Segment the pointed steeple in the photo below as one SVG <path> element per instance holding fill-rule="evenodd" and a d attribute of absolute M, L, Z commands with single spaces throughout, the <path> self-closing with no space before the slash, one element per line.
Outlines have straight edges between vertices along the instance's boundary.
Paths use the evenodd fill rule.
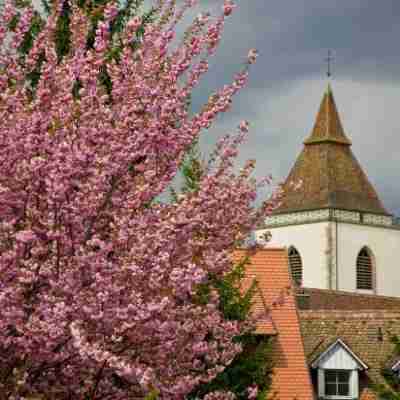
<path fill-rule="evenodd" d="M 311 135 L 304 141 L 304 146 L 283 186 L 284 192 L 281 205 L 275 213 L 286 213 L 327 208 L 333 209 L 359 211 L 377 214 L 390 215 L 385 209 L 372 185 L 351 150 L 351 142 L 344 133 L 331 88 L 329 85 L 323 97 Z"/>
<path fill-rule="evenodd" d="M 304 144 L 308 144 L 328 142 L 334 142 L 347 145 L 351 145 L 351 141 L 347 137 L 343 129 L 337 109 L 330 83 L 328 86 L 323 97 L 311 135 L 304 141 Z"/>

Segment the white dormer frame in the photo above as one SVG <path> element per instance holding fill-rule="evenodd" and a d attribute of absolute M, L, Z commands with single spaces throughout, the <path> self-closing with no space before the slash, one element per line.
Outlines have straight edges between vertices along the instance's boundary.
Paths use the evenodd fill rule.
<path fill-rule="evenodd" d="M 338 346 L 339 346 L 349 354 L 355 361 L 358 365 L 359 367 L 356 369 L 362 370 L 366 370 L 369 368 L 367 364 L 362 361 L 340 338 L 334 342 L 322 353 L 311 363 L 312 368 L 318 368 L 321 364 L 324 359 Z"/>
<path fill-rule="evenodd" d="M 358 399 L 359 395 L 359 371 L 363 371 L 368 369 L 367 364 L 362 361 L 341 339 L 337 339 L 322 353 L 312 362 L 311 367 L 318 370 L 318 394 L 320 399 L 330 399 L 334 400 L 345 399 Z M 348 396 L 327 395 L 325 388 L 325 370 L 338 371 L 350 371 L 350 377 L 349 384 L 350 392 Z"/>
<path fill-rule="evenodd" d="M 400 360 L 399 360 L 393 364 L 392 368 L 391 368 L 393 372 L 394 372 L 398 375 L 400 376 Z"/>

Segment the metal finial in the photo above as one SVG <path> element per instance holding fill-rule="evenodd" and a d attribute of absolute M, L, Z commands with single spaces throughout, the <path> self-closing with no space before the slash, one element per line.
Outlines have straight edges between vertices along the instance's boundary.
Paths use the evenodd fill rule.
<path fill-rule="evenodd" d="M 332 54 L 331 50 L 328 50 L 328 56 L 325 60 L 327 63 L 327 76 L 329 79 L 332 75 L 331 66 L 332 66 L 332 62 L 334 59 L 332 55 Z"/>

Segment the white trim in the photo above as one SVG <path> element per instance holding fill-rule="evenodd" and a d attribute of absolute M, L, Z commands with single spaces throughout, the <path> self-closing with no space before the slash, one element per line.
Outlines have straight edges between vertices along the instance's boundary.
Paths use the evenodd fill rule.
<path fill-rule="evenodd" d="M 372 289 L 356 289 L 355 292 L 361 294 L 374 295 L 376 292 L 376 290 Z"/>
<path fill-rule="evenodd" d="M 357 370 L 353 370 L 351 374 L 350 381 L 350 392 L 352 395 L 352 397 L 358 399 L 359 395 L 359 371 Z"/>
<path fill-rule="evenodd" d="M 323 369 L 318 369 L 318 393 L 320 398 L 323 398 L 325 395 L 325 374 Z"/>
<path fill-rule="evenodd" d="M 358 399 L 359 395 L 359 370 L 353 370 L 350 372 L 349 383 L 349 389 L 350 395 L 348 396 L 330 395 L 326 395 L 325 390 L 325 373 L 326 369 L 318 368 L 318 398 L 322 399 L 333 400 L 349 400 Z M 341 371 L 339 370 L 330 370 L 333 371 Z"/>
<path fill-rule="evenodd" d="M 396 362 L 395 362 L 392 367 L 391 369 L 396 372 L 399 372 L 400 368 L 400 360 Z"/>
<path fill-rule="evenodd" d="M 361 370 L 366 370 L 369 368 L 357 355 L 353 353 L 349 347 L 340 339 L 337 339 L 336 341 L 332 343 L 329 347 L 314 360 L 311 365 L 312 368 L 318 368 L 321 361 L 334 347 L 338 345 L 342 347 L 356 362 L 359 366 L 360 371 Z"/>

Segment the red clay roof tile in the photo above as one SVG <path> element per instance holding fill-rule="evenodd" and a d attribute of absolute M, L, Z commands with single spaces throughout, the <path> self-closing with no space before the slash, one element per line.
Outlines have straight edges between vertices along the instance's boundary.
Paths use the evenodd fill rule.
<path fill-rule="evenodd" d="M 294 292 L 289 274 L 287 254 L 286 249 L 260 249 L 255 252 L 249 252 L 245 250 L 239 250 L 234 253 L 234 260 L 239 261 L 248 255 L 250 263 L 246 269 L 245 285 L 249 285 L 255 277 L 259 291 L 255 301 L 255 307 L 258 311 L 263 308 L 267 312 L 277 333 L 273 340 L 274 352 L 274 371 L 272 381 L 271 399 L 288 400 L 311 400 L 314 396 L 309 370 L 307 365 L 300 331 L 299 318 L 297 312 Z"/>

